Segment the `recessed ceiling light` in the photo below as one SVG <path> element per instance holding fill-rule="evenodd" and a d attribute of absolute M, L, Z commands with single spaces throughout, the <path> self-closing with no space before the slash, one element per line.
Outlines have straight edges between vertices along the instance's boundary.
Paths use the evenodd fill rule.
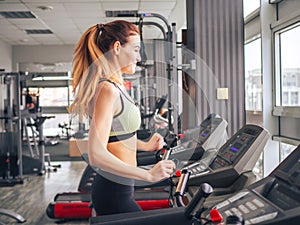
<path fill-rule="evenodd" d="M 105 12 L 106 17 L 138 17 L 139 15 L 137 10 L 123 10 L 109 11 L 110 10 L 106 11 Z"/>
<path fill-rule="evenodd" d="M 28 34 L 52 34 L 53 32 L 51 30 L 47 29 L 25 29 L 24 31 Z"/>
<path fill-rule="evenodd" d="M 28 42 L 29 40 L 25 38 L 26 39 L 21 39 L 20 42 Z"/>
<path fill-rule="evenodd" d="M 45 11 L 50 11 L 54 9 L 54 7 L 52 6 L 48 6 L 40 5 L 42 6 L 37 6 L 37 10 L 38 9 Z"/>
<path fill-rule="evenodd" d="M 36 16 L 30 11 L 1 11 L 0 13 L 0 17 L 10 19 L 27 19 L 36 18 Z"/>

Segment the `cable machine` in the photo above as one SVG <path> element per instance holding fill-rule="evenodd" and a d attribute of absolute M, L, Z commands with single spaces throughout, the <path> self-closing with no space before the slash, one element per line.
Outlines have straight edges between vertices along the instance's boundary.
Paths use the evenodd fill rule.
<path fill-rule="evenodd" d="M 173 132 L 178 133 L 178 116 L 177 118 L 178 113 L 174 113 L 174 108 L 170 102 L 178 102 L 178 96 L 176 96 L 174 88 L 174 83 L 177 83 L 178 80 L 177 75 L 177 70 L 173 69 L 175 64 L 176 57 L 175 52 L 176 54 L 176 45 L 172 43 L 176 40 L 176 32 L 175 28 L 176 26 L 174 22 L 171 27 L 165 18 L 159 14 L 155 13 L 143 13 L 136 15 L 140 17 L 140 25 L 142 29 L 143 24 L 152 25 L 156 26 L 163 31 L 164 39 L 167 43 L 165 47 L 166 57 L 165 57 L 167 64 L 167 77 L 168 95 L 167 93 L 168 101 L 168 129 Z M 143 21 L 144 18 L 148 18 L 150 17 L 157 18 L 163 21 L 168 31 L 164 31 L 163 26 L 153 22 L 151 23 L 145 23 L 148 21 Z M 173 112 L 174 121 L 172 124 L 172 113 Z"/>
<path fill-rule="evenodd" d="M 0 186 L 12 186 L 16 184 L 23 184 L 24 181 L 22 167 L 22 156 L 21 133 L 21 127 L 20 102 L 20 73 L 2 73 L 0 76 L 0 91 L 3 98 L 3 102 L 0 102 L 0 171 L 1 175 L 0 180 Z M 0 215 L 5 215 L 15 219 L 19 222 L 22 223 L 26 221 L 22 216 L 12 211 L 6 209 L 0 208 Z"/>
<path fill-rule="evenodd" d="M 178 101 L 178 97 L 175 93 L 174 84 L 178 83 L 177 70 L 173 68 L 176 63 L 176 24 L 174 23 L 170 26 L 165 18 L 158 14 L 155 14 L 152 13 L 148 14 L 143 14 L 144 17 L 156 17 L 161 19 L 166 24 L 167 30 L 167 46 L 166 52 L 167 52 L 166 56 L 167 64 L 167 69 L 168 91 L 168 122 L 169 130 L 175 132 L 173 133 L 178 133 L 178 120 L 177 116 L 179 114 L 175 112 L 174 106 L 172 106 L 171 102 L 177 103 Z M 173 111 L 174 122 L 172 125 L 172 113 Z M 171 94 L 174 93 L 174 95 Z"/>
<path fill-rule="evenodd" d="M 0 75 L 0 79 L 1 91 L 3 95 L 3 102 L 1 102 L 0 111 L 0 155 L 1 161 L 0 165 L 1 179 L 1 186 L 19 184 L 23 183 L 23 179 L 22 177 L 23 173 L 22 166 L 22 155 L 21 132 L 21 114 L 19 106 L 20 104 L 20 73 L 4 73 Z"/>

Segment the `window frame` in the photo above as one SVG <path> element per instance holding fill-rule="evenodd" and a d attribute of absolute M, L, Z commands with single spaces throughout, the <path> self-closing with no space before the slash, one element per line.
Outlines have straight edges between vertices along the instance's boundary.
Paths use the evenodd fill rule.
<path fill-rule="evenodd" d="M 273 57 L 274 69 L 273 75 L 274 79 L 274 91 L 273 95 L 274 99 L 273 110 L 273 116 L 284 117 L 296 118 L 300 118 L 300 106 L 282 106 L 282 88 L 281 83 L 282 85 L 281 65 L 280 54 L 281 54 L 280 49 L 281 49 L 280 36 L 283 33 L 296 27 L 300 26 L 300 15 L 295 16 L 291 15 L 291 16 L 277 21 L 271 24 L 272 40 Z"/>

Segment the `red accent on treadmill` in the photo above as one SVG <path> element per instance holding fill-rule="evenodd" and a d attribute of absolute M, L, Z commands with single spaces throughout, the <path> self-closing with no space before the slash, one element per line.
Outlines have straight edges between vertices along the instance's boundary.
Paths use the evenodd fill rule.
<path fill-rule="evenodd" d="M 163 200 L 138 200 L 137 202 L 142 209 L 144 211 L 158 209 L 164 208 L 168 208 L 170 207 L 168 198 Z"/>
<path fill-rule="evenodd" d="M 72 202 L 68 203 L 64 202 L 66 203 L 57 203 L 55 204 L 54 213 L 55 218 L 60 219 L 87 219 L 91 217 L 92 215 L 92 210 L 89 206 L 90 203 L 88 202 Z"/>
<path fill-rule="evenodd" d="M 241 139 L 242 141 L 246 141 L 247 139 L 246 135 L 245 137 L 244 135 Z"/>
<path fill-rule="evenodd" d="M 178 137 L 181 139 L 184 139 L 185 137 L 185 135 L 180 133 L 179 135 L 178 133 Z"/>
<path fill-rule="evenodd" d="M 210 212 L 211 221 L 214 223 L 217 222 L 221 222 L 223 221 L 223 217 L 222 216 L 217 209 L 212 209 Z"/>
<path fill-rule="evenodd" d="M 181 175 L 181 171 L 180 170 L 176 170 L 175 175 L 176 177 L 180 177 Z"/>
<path fill-rule="evenodd" d="M 55 202 L 55 203 L 48 207 L 50 211 L 48 216 L 50 216 L 50 218 L 59 219 L 89 219 L 92 215 L 92 208 L 89 207 L 91 203 L 87 202 Z M 168 198 L 163 200 L 138 200 L 137 202 L 144 211 L 165 208 L 169 208 L 169 202 Z"/>

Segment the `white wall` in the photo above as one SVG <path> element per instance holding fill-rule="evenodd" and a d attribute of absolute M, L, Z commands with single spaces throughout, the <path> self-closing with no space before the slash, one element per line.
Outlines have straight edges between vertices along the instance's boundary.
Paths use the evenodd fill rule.
<path fill-rule="evenodd" d="M 4 42 L 0 41 L 0 69 L 5 69 L 5 72 L 11 72 L 12 70 L 12 49 L 11 45 L 8 44 Z"/>
<path fill-rule="evenodd" d="M 19 71 L 18 64 L 35 63 L 43 63 L 47 64 L 52 63 L 68 63 L 72 61 L 73 53 L 75 46 L 76 45 L 58 45 L 42 46 L 38 46 L 34 45 L 36 46 L 13 46 L 12 53 L 13 51 L 13 70 L 15 71 Z M 34 71 L 32 72 L 36 72 L 38 71 Z"/>
<path fill-rule="evenodd" d="M 173 11 L 168 19 L 168 21 L 170 24 L 174 22 L 176 23 L 176 27 L 178 32 L 180 31 L 180 29 L 186 28 L 186 1 L 178 1 L 177 0 L 176 5 Z"/>

